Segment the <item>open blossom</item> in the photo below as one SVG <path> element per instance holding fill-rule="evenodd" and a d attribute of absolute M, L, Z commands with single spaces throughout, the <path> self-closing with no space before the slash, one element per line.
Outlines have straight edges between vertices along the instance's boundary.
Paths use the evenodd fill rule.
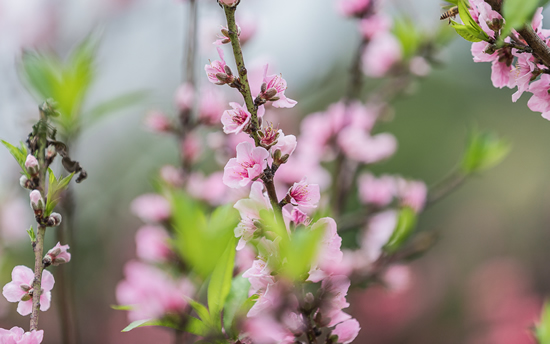
<path fill-rule="evenodd" d="M 250 142 L 242 142 L 236 146 L 237 156 L 238 157 L 230 159 L 224 168 L 223 183 L 232 188 L 236 188 L 243 187 L 247 185 L 262 174 L 267 165 L 266 159 L 269 157 L 268 151 L 262 147 L 254 147 Z"/>
<path fill-rule="evenodd" d="M 237 246 L 237 250 L 243 249 L 247 241 L 249 241 L 253 236 L 257 229 L 257 228 L 254 222 L 260 220 L 260 212 L 263 210 L 268 210 L 272 209 L 270 202 L 267 196 L 263 191 L 263 184 L 260 182 L 254 182 L 251 187 L 249 198 L 238 200 L 233 207 L 239 211 L 241 217 L 241 221 L 235 229 L 235 236 L 240 239 Z"/>
<path fill-rule="evenodd" d="M 388 72 L 393 65 L 401 60 L 402 56 L 402 48 L 397 38 L 390 33 L 380 33 L 373 37 L 372 39 L 365 49 L 362 56 L 363 70 L 366 75 L 372 77 L 382 77 Z"/>
<path fill-rule="evenodd" d="M 352 342 L 357 336 L 360 330 L 360 326 L 359 322 L 355 319 L 349 319 L 337 325 L 331 334 L 338 336 L 338 343 L 347 344 Z"/>
<path fill-rule="evenodd" d="M 530 81 L 531 81 L 532 73 L 535 69 L 534 58 L 531 54 L 527 53 L 517 54 L 516 52 L 517 60 L 516 67 L 512 69 L 511 73 L 514 80 L 513 83 L 517 85 L 518 89 L 512 96 L 512 101 L 515 102 L 519 99 L 524 92 L 528 90 Z"/>
<path fill-rule="evenodd" d="M 164 221 L 170 218 L 171 214 L 171 208 L 170 204 L 167 199 L 160 195 L 151 193 L 142 195 L 133 200 L 131 204 L 131 209 L 133 213 L 145 222 L 151 222 L 155 223 Z"/>
<path fill-rule="evenodd" d="M 234 102 L 228 103 L 234 110 L 225 110 L 222 115 L 221 120 L 223 125 L 223 129 L 224 133 L 228 134 L 232 133 L 237 134 L 243 131 L 249 123 L 251 118 L 251 114 L 247 109 L 245 103 L 242 106 Z"/>
<path fill-rule="evenodd" d="M 346 299 L 346 295 L 351 284 L 349 279 L 345 276 L 341 275 L 336 275 L 324 278 L 321 285 L 323 290 L 323 298 L 321 302 L 320 312 L 322 316 L 322 321 L 324 325 L 330 327 L 347 320 L 352 317 L 341 310 L 350 306 Z"/>
<path fill-rule="evenodd" d="M 172 254 L 172 251 L 169 242 L 170 238 L 167 232 L 163 227 L 159 226 L 146 225 L 139 229 L 136 234 L 136 253 L 139 258 L 151 262 L 164 262 L 168 260 Z"/>
<path fill-rule="evenodd" d="M 20 327 L 13 327 L 9 330 L 0 328 L 0 344 L 38 344 L 42 343 L 44 331 L 42 330 L 26 332 Z"/>
<path fill-rule="evenodd" d="M 296 338 L 294 334 L 279 321 L 268 315 L 256 316 L 258 317 L 247 318 L 244 325 L 245 331 L 252 341 L 257 344 L 271 344 L 275 343 L 282 344 L 292 344 L 296 342 Z"/>
<path fill-rule="evenodd" d="M 18 314 L 25 316 L 31 313 L 32 309 L 32 286 L 34 278 L 34 272 L 28 267 L 19 265 L 14 268 L 11 275 L 12 277 L 12 281 L 5 285 L 2 293 L 9 302 L 19 302 L 17 309 Z M 45 311 L 50 308 L 51 294 L 55 281 L 53 276 L 48 270 L 43 270 L 41 287 L 42 291 L 40 298 L 40 310 Z"/>
<path fill-rule="evenodd" d="M 294 205 L 298 205 L 307 208 L 312 208 L 316 207 L 320 199 L 320 194 L 319 185 L 315 184 L 311 184 L 307 183 L 307 179 L 305 176 L 300 182 L 296 183 L 289 189 L 288 194 L 290 198 L 290 203 Z"/>
<path fill-rule="evenodd" d="M 125 280 L 119 283 L 116 289 L 116 294 L 117 302 L 122 305 L 130 305 L 132 308 L 128 315 L 130 321 L 149 319 L 159 319 L 168 314 L 175 313 L 180 313 L 186 310 L 188 304 L 185 297 L 192 297 L 194 290 L 192 283 L 185 279 L 178 281 L 174 280 L 162 270 L 146 264 L 133 261 L 129 261 L 124 268 Z"/>
<path fill-rule="evenodd" d="M 53 248 L 49 250 L 44 258 L 44 261 L 50 264 L 55 266 L 69 262 L 71 259 L 71 254 L 67 252 L 69 245 L 61 245 L 59 241 Z"/>
<path fill-rule="evenodd" d="M 279 128 L 277 142 L 269 149 L 273 155 L 278 149 L 282 158 L 286 155 L 289 155 L 289 158 L 296 148 L 297 144 L 297 138 L 293 135 L 285 135 Z"/>
<path fill-rule="evenodd" d="M 220 80 L 217 76 L 223 76 L 227 77 L 226 70 L 226 63 L 224 57 L 223 51 L 221 48 L 217 48 L 218 53 L 221 59 L 213 61 L 209 64 L 205 65 L 205 70 L 207 74 L 208 80 L 212 83 L 219 85 L 225 84 L 226 82 Z"/>
<path fill-rule="evenodd" d="M 278 99 L 273 101 L 272 105 L 277 108 L 290 108 L 294 107 L 297 103 L 296 101 L 286 97 L 284 93 L 287 87 L 287 82 L 283 79 L 281 75 L 267 75 L 268 65 L 265 65 L 264 70 L 263 81 L 266 85 L 266 89 L 265 94 L 268 94 L 271 90 L 271 92 L 276 93 L 265 99 Z"/>
<path fill-rule="evenodd" d="M 550 86 L 550 75 L 546 74 L 542 74 L 539 80 L 532 82 L 529 88 L 529 92 L 533 93 L 533 96 L 529 100 L 527 105 L 532 111 L 541 112 L 544 119 L 550 120 L 550 92 L 549 94 Z"/>
<path fill-rule="evenodd" d="M 379 207 L 383 207 L 391 203 L 396 191 L 396 183 L 394 177 L 387 175 L 383 175 L 378 178 L 375 177 L 371 174 L 367 173 L 360 176 L 358 179 L 359 197 L 362 202 L 366 204 L 373 204 Z"/>

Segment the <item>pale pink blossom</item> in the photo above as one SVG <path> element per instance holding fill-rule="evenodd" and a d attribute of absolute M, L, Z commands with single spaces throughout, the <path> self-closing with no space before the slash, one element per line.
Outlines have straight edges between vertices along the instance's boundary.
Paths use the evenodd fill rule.
<path fill-rule="evenodd" d="M 293 344 L 296 340 L 294 335 L 291 331 L 278 321 L 267 315 L 263 315 L 257 317 L 247 318 L 244 324 L 245 332 L 254 344 Z"/>
<path fill-rule="evenodd" d="M 238 275 L 250 269 L 253 265 L 256 259 L 257 254 L 254 248 L 250 246 L 245 246 L 243 249 L 236 251 L 235 262 L 235 273 Z"/>
<path fill-rule="evenodd" d="M 358 177 L 358 185 L 359 199 L 366 204 L 373 204 L 379 207 L 383 207 L 388 205 L 391 203 L 396 192 L 396 180 L 391 176 L 387 175 L 383 175 L 378 178 L 369 173 L 365 173 Z"/>
<path fill-rule="evenodd" d="M 219 2 L 227 6 L 232 6 L 238 2 L 239 1 L 241 0 L 219 0 Z"/>
<path fill-rule="evenodd" d="M 46 260 L 50 262 L 50 264 L 56 266 L 61 264 L 68 263 L 71 259 L 71 255 L 67 250 L 69 249 L 69 245 L 61 245 L 59 241 L 53 248 L 48 251 L 44 260 Z"/>
<path fill-rule="evenodd" d="M 170 165 L 164 165 L 160 170 L 160 176 L 162 180 L 171 186 L 176 187 L 180 187 L 183 185 L 184 181 L 182 170 L 174 166 Z"/>
<path fill-rule="evenodd" d="M 287 194 L 290 199 L 290 203 L 294 205 L 298 205 L 305 208 L 312 208 L 317 207 L 318 203 L 320 199 L 320 192 L 319 185 L 315 184 L 309 184 L 307 181 L 307 177 L 304 177 L 300 182 L 296 183 L 289 189 Z"/>
<path fill-rule="evenodd" d="M 351 343 L 357 336 L 360 330 L 360 326 L 359 322 L 355 319 L 349 319 L 339 324 L 338 324 L 332 332 L 332 334 L 337 336 L 338 338 L 337 342 L 339 343 L 346 344 Z"/>
<path fill-rule="evenodd" d="M 529 89 L 529 84 L 531 80 L 532 74 L 535 68 L 534 58 L 531 54 L 527 53 L 523 53 L 519 54 L 516 53 L 517 60 L 516 67 L 512 69 L 511 73 L 514 80 L 513 84 L 517 85 L 518 89 L 512 96 L 512 101 L 515 102 L 520 98 L 523 93 Z"/>
<path fill-rule="evenodd" d="M 369 135 L 359 128 L 353 127 L 348 127 L 343 129 L 338 136 L 338 143 L 348 158 L 367 164 L 371 164 L 388 158 L 394 154 L 397 148 L 397 142 L 394 136 L 388 133 L 383 133 L 372 136 Z"/>
<path fill-rule="evenodd" d="M 250 192 L 249 198 L 238 200 L 233 207 L 239 211 L 241 218 L 240 222 L 234 231 L 236 237 L 240 239 L 237 246 L 237 250 L 243 249 L 246 243 L 252 239 L 257 229 L 255 222 L 256 221 L 260 220 L 260 212 L 263 210 L 271 210 L 272 208 L 271 204 L 267 196 L 263 190 L 263 184 L 257 181 L 252 184 Z"/>
<path fill-rule="evenodd" d="M 411 208 L 417 213 L 423 210 L 426 201 L 428 189 L 424 182 L 420 181 L 413 180 L 397 179 L 397 194 L 400 199 L 403 206 L 407 206 Z"/>
<path fill-rule="evenodd" d="M 223 182 L 223 173 L 219 171 L 213 173 L 210 175 L 205 177 L 201 172 L 196 172 L 189 175 L 188 183 L 186 185 L 188 193 L 195 198 L 205 201 L 212 205 L 221 205 L 226 201 L 228 189 L 226 185 Z"/>
<path fill-rule="evenodd" d="M 510 77 L 513 69 L 512 62 L 513 56 L 508 57 L 510 58 L 504 60 L 500 59 L 496 60 L 492 62 L 492 68 L 491 79 L 493 86 L 497 88 L 501 88 L 505 87 L 512 88 L 515 86 L 514 82 L 514 78 Z"/>
<path fill-rule="evenodd" d="M 33 155 L 29 154 L 26 159 L 25 163 L 25 167 L 29 172 L 29 173 L 33 174 L 37 172 L 39 164 L 38 161 Z M 34 171 L 34 173 L 32 172 L 30 171 Z"/>
<path fill-rule="evenodd" d="M 529 92 L 533 93 L 533 95 L 528 102 L 528 106 L 532 111 L 541 112 L 544 119 L 550 120 L 550 92 L 549 94 L 550 86 L 550 75 L 546 74 L 542 74 L 539 80 L 532 82 L 529 87 Z"/>
<path fill-rule="evenodd" d="M 166 230 L 160 226 L 147 225 L 142 227 L 137 231 L 135 239 L 136 243 L 136 253 L 139 258 L 145 261 L 154 262 L 165 262 L 169 260 L 172 255 L 172 250 L 169 243 L 170 237 Z"/>
<path fill-rule="evenodd" d="M 221 60 L 215 60 L 210 62 L 210 64 L 205 65 L 205 70 L 207 74 L 208 80 L 212 83 L 219 85 L 227 83 L 220 80 L 217 75 L 222 74 L 227 75 L 225 70 L 226 64 L 224 57 L 223 51 L 221 48 L 217 48 L 218 53 Z"/>
<path fill-rule="evenodd" d="M 272 102 L 272 105 L 277 108 L 290 108 L 294 107 L 297 103 L 296 101 L 286 97 L 284 93 L 287 87 L 287 83 L 285 79 L 283 79 L 281 75 L 267 75 L 268 65 L 265 65 L 264 70 L 263 81 L 266 85 L 266 90 L 275 89 L 277 93 L 276 93 L 275 97 L 280 98 L 277 100 Z"/>
<path fill-rule="evenodd" d="M 426 76 L 430 73 L 431 69 L 431 67 L 427 60 L 423 57 L 419 56 L 415 56 L 410 60 L 409 65 L 410 72 L 417 76 L 422 77 Z"/>
<path fill-rule="evenodd" d="M 309 226 L 311 220 L 308 215 L 297 207 L 292 206 L 288 205 L 282 209 L 283 214 L 283 218 L 288 229 L 291 223 L 295 227 L 300 225 Z M 289 206 L 291 209 L 290 211 L 288 210 Z"/>
<path fill-rule="evenodd" d="M 312 183 L 319 185 L 320 189 L 324 190 L 330 187 L 331 179 L 329 172 L 321 166 L 319 160 L 313 158 L 304 153 L 300 154 L 296 151 L 290 158 L 288 162 L 281 165 L 277 171 L 277 175 L 276 182 L 285 183 L 287 188 L 297 180 L 300 180 L 304 175 L 304 171 L 307 171 L 308 175 L 308 180 Z"/>
<path fill-rule="evenodd" d="M 262 259 L 256 259 L 248 270 L 243 273 L 243 277 L 248 279 L 251 285 L 249 295 L 252 295 L 264 290 L 271 284 L 275 283 L 275 277 L 271 275 L 272 270 L 268 266 L 267 262 Z"/>
<path fill-rule="evenodd" d="M 145 119 L 144 123 L 146 127 L 153 132 L 160 133 L 164 133 L 172 131 L 172 124 L 171 122 L 164 113 L 154 110 L 156 111 L 150 111 L 147 115 Z"/>
<path fill-rule="evenodd" d="M 189 83 L 182 83 L 177 89 L 175 93 L 175 98 L 174 96 L 176 107 L 181 111 L 183 111 L 192 109 L 194 104 L 195 94 L 193 85 Z"/>
<path fill-rule="evenodd" d="M 131 204 L 131 211 L 143 221 L 156 223 L 164 221 L 169 219 L 171 215 L 171 207 L 169 201 L 161 195 L 151 193 L 142 195 L 133 200 Z"/>
<path fill-rule="evenodd" d="M 43 210 L 45 206 L 44 201 L 41 194 L 39 190 L 32 190 L 29 196 L 31 208 L 35 211 Z"/>
<path fill-rule="evenodd" d="M 222 115 L 221 120 L 223 125 L 223 129 L 224 133 L 228 134 L 232 133 L 237 134 L 244 131 L 246 127 L 249 123 L 251 118 L 251 113 L 246 109 L 246 104 L 240 105 L 234 102 L 228 103 L 234 110 L 225 110 Z"/>
<path fill-rule="evenodd" d="M 296 136 L 292 135 L 285 135 L 279 128 L 277 142 L 270 149 L 272 156 L 279 149 L 281 157 L 288 155 L 290 156 L 295 150 L 297 145 L 297 141 Z"/>
<path fill-rule="evenodd" d="M 402 56 L 402 47 L 398 40 L 391 33 L 381 33 L 372 38 L 372 39 L 365 49 L 362 56 L 363 70 L 367 76 L 378 78 L 384 76 L 389 71 L 392 66 L 401 60 Z"/>
<path fill-rule="evenodd" d="M 364 14 L 372 3 L 372 0 L 339 0 L 339 8 L 342 14 L 349 16 L 360 16 Z"/>
<path fill-rule="evenodd" d="M 365 18 L 360 21 L 359 26 L 360 31 L 363 36 L 368 39 L 372 39 L 374 36 L 388 32 L 391 28 L 392 22 L 391 18 L 386 15 L 382 14 L 375 14 Z"/>
<path fill-rule="evenodd" d="M 25 316 L 30 314 L 32 310 L 32 287 L 34 279 L 34 272 L 28 267 L 19 265 L 14 268 L 11 275 L 12 277 L 12 281 L 5 285 L 2 293 L 9 302 L 18 302 L 17 312 L 22 315 Z M 40 310 L 45 311 L 50 308 L 51 294 L 55 281 L 53 276 L 48 270 L 43 270 L 41 287 L 42 291 L 40 298 Z"/>
<path fill-rule="evenodd" d="M 232 188 L 239 188 L 247 185 L 262 174 L 267 165 L 266 159 L 270 156 L 268 152 L 264 147 L 255 147 L 248 142 L 243 142 L 236 146 L 237 156 L 238 157 L 230 159 L 224 168 L 223 183 Z"/>
<path fill-rule="evenodd" d="M 130 321 L 150 319 L 159 319 L 168 314 L 180 314 L 186 310 L 188 304 L 185 297 L 192 297 L 194 292 L 194 287 L 192 283 L 185 279 L 177 281 L 173 279 L 163 271 L 150 265 L 133 261 L 129 261 L 124 268 L 125 279 L 118 284 L 116 290 L 116 296 L 118 304 L 131 306 L 128 316 Z"/>
<path fill-rule="evenodd" d="M 199 135 L 195 132 L 189 132 L 181 142 L 181 152 L 183 157 L 188 161 L 193 162 L 197 160 L 202 152 L 202 143 Z"/>
<path fill-rule="evenodd" d="M 223 92 L 222 92 L 216 87 L 210 84 L 208 84 L 201 89 L 201 93 L 199 103 L 199 118 L 202 123 L 208 125 L 219 125 L 222 114 L 225 109 L 226 105 L 225 97 Z"/>
<path fill-rule="evenodd" d="M 397 225 L 398 213 L 394 210 L 386 210 L 388 211 L 381 212 L 371 217 L 368 223 L 367 231 L 363 235 L 361 242 L 361 249 L 364 255 L 366 262 L 371 263 L 375 262 L 382 254 L 384 245 L 386 245 Z"/>
<path fill-rule="evenodd" d="M 269 312 L 277 308 L 281 303 L 283 296 L 281 288 L 277 284 L 271 283 L 273 284 L 268 284 L 264 290 L 259 292 L 259 296 L 255 303 L 251 308 L 247 314 L 248 317 L 255 317 Z"/>
<path fill-rule="evenodd" d="M 498 54 L 495 50 L 493 53 L 489 54 L 485 52 L 490 46 L 489 42 L 481 41 L 480 42 L 476 42 L 472 43 L 471 50 L 473 57 L 473 61 L 476 62 L 491 62 L 498 58 Z"/>
<path fill-rule="evenodd" d="M 12 198 L 14 199 L 9 199 L 0 206 L 0 236 L 3 244 L 10 246 L 9 245 L 28 237 L 24 227 L 27 226 L 26 219 L 28 215 L 28 205 L 22 198 Z"/>
<path fill-rule="evenodd" d="M 20 327 L 13 327 L 9 330 L 0 328 L 0 344 L 38 344 L 42 343 L 44 331 L 42 330 L 26 332 Z"/>
<path fill-rule="evenodd" d="M 315 263 L 313 264 L 309 273 L 308 281 L 317 282 L 325 278 L 337 269 L 343 257 L 341 249 L 342 238 L 338 235 L 336 222 L 330 217 L 320 218 L 315 224 L 312 225 L 311 230 L 323 230 L 324 232 L 320 242 L 319 253 Z"/>
<path fill-rule="evenodd" d="M 389 267 L 385 272 L 382 277 L 382 279 L 389 290 L 393 292 L 403 292 L 407 290 L 411 287 L 412 281 L 412 273 L 411 269 L 408 265 L 402 264 L 397 264 Z"/>
<path fill-rule="evenodd" d="M 350 285 L 350 281 L 346 276 L 338 275 L 334 275 L 323 279 L 321 286 L 323 290 L 323 298 L 321 303 L 320 312 L 322 316 L 324 325 L 330 327 L 342 322 L 351 318 L 352 317 L 341 310 L 350 306 L 346 300 L 346 296 Z"/>

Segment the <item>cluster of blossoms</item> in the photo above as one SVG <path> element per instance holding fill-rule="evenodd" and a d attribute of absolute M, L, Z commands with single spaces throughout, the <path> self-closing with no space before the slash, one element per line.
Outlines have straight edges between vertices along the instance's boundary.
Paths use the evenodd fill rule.
<path fill-rule="evenodd" d="M 506 37 L 501 36 L 505 23 L 503 16 L 498 12 L 492 9 L 490 5 L 482 0 L 470 0 L 470 15 L 481 28 L 488 38 L 482 41 L 473 43 L 471 49 L 474 62 L 491 62 L 492 66 L 491 80 L 494 87 L 500 88 L 507 87 L 513 89 L 517 87 L 517 91 L 512 96 L 512 101 L 516 102 L 525 91 L 533 94 L 528 102 L 528 107 L 533 111 L 542 113 L 542 117 L 550 120 L 550 98 L 549 94 L 550 86 L 550 67 L 537 55 L 520 34 L 514 30 Z M 536 10 L 531 25 L 533 32 L 547 45 L 549 44 L 550 30 L 542 29 L 542 6 Z"/>

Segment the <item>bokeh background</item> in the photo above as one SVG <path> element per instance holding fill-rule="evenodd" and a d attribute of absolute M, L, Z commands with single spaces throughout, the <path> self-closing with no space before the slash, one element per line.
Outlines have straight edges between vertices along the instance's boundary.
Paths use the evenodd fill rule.
<path fill-rule="evenodd" d="M 498 167 L 470 180 L 461 188 L 426 211 L 420 219 L 420 228 L 437 230 L 440 234 L 438 245 L 412 265 L 410 280 L 401 289 L 390 291 L 378 287 L 350 292 L 351 311 L 364 328 L 354 343 L 530 343 L 527 332 L 550 289 L 550 185 L 549 122 L 527 108 L 527 94 L 516 103 L 511 103 L 512 90 L 492 88 L 489 64 L 474 64 L 470 56 L 470 44 L 458 37 L 437 57 L 442 63 L 426 77 L 414 83 L 394 104 L 394 120 L 383 124 L 382 129 L 393 133 L 399 141 L 399 150 L 392 159 L 375 167 L 374 172 L 397 173 L 434 184 L 456 166 L 465 147 L 467 129 L 473 126 L 493 130 L 513 144 L 510 154 Z M 84 129 L 71 152 L 88 171 L 89 179 L 73 188 L 78 206 L 75 224 L 76 239 L 71 265 L 76 277 L 76 296 L 82 343 L 170 343 L 172 334 L 162 329 L 137 329 L 129 333 L 119 333 L 128 323 L 125 312 L 113 310 L 116 284 L 121 280 L 123 263 L 135 257 L 134 233 L 141 223 L 128 210 L 133 197 L 152 190 L 151 179 L 161 165 L 178 162 L 178 148 L 174 138 L 145 131 L 142 118 L 153 108 L 175 116 L 174 93 L 180 83 L 187 3 L 170 0 L 80 0 L 76 1 L 0 0 L 0 138 L 13 143 L 24 139 L 37 115 L 37 100 L 32 98 L 18 78 L 18 62 L 21 42 L 65 54 L 90 32 L 100 32 L 100 45 L 96 60 L 95 79 L 84 109 L 116 95 L 135 90 L 146 90 L 148 96 Z M 242 0 L 241 10 L 257 21 L 258 31 L 245 50 L 247 61 L 268 57 L 289 83 L 287 94 L 299 103 L 287 116 L 301 116 L 324 109 L 341 98 L 346 72 L 359 38 L 354 22 L 341 16 L 335 9 L 335 0 Z M 5 149 L 0 149 L 0 284 L 8 283 L 13 265 L 32 265 L 33 257 L 25 231 L 33 223 L 25 191 L 18 186 L 18 166 Z M 197 78 L 206 81 L 202 66 L 217 57 L 210 35 L 223 23 L 221 12 L 213 0 L 200 0 L 199 4 L 202 23 L 199 35 L 201 46 L 197 66 Z M 409 12 L 426 31 L 440 28 L 441 2 L 433 0 L 389 1 L 394 9 Z M 17 315 L 15 306 L 0 298 L 0 328 L 28 327 L 28 318 Z M 55 307 L 41 315 L 41 324 L 46 332 L 45 344 L 58 343 L 59 326 Z M 50 233 L 49 246 L 56 244 Z"/>

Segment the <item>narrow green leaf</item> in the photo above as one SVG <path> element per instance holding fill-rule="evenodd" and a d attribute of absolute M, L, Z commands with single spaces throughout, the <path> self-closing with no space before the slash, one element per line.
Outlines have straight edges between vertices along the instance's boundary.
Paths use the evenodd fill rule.
<path fill-rule="evenodd" d="M 411 207 L 405 207 L 400 210 L 396 227 L 393 232 L 390 238 L 384 247 L 384 251 L 391 253 L 396 252 L 407 240 L 410 236 L 414 229 L 416 225 L 417 216 L 415 212 Z"/>
<path fill-rule="evenodd" d="M 72 173 L 66 177 L 59 180 L 55 177 L 55 175 L 52 170 L 48 167 L 48 172 L 49 176 L 48 177 L 49 181 L 48 186 L 47 199 L 46 206 L 44 214 L 45 216 L 49 216 L 53 211 L 55 207 L 58 203 L 60 199 L 61 192 L 66 189 L 70 181 L 74 175 L 74 173 Z"/>
<path fill-rule="evenodd" d="M 475 128 L 470 131 L 467 145 L 462 162 L 462 169 L 465 174 L 470 174 L 483 171 L 496 165 L 502 161 L 507 155 L 510 149 L 510 144 L 506 141 L 500 138 L 495 134 L 491 132 L 483 132 Z"/>
<path fill-rule="evenodd" d="M 227 297 L 230 292 L 233 272 L 235 255 L 236 238 L 232 237 L 229 241 L 225 250 L 218 262 L 212 274 L 208 288 L 207 294 L 208 300 L 208 305 L 212 319 L 217 329 L 221 331 L 221 312 L 223 308 Z"/>
<path fill-rule="evenodd" d="M 234 338 L 238 335 L 237 331 L 233 328 L 233 324 L 238 312 L 241 310 L 248 298 L 248 293 L 250 289 L 250 284 L 249 280 L 240 276 L 236 276 L 233 280 L 231 284 L 231 289 L 226 300 L 223 315 L 223 321 L 225 330 L 230 336 L 230 337 Z"/>
<path fill-rule="evenodd" d="M 460 35 L 467 40 L 474 42 L 480 41 L 482 40 L 487 41 L 491 38 L 486 34 L 472 17 L 468 9 L 467 0 L 459 0 L 458 3 L 459 14 L 464 26 L 455 26 L 456 22 L 452 21 L 453 26 L 459 35 Z M 472 40 L 472 37 L 479 40 Z"/>
<path fill-rule="evenodd" d="M 21 148 L 14 146 L 7 142 L 3 140 L 1 140 L 2 144 L 7 148 L 9 152 L 15 159 L 22 169 L 24 173 L 28 176 L 27 171 L 26 173 L 25 163 L 27 156 L 27 152 L 26 148 L 22 142 L 21 144 Z"/>
<path fill-rule="evenodd" d="M 32 243 L 36 242 L 36 235 L 34 230 L 32 226 L 27 230 L 27 232 L 28 234 Z"/>
<path fill-rule="evenodd" d="M 188 299 L 188 301 L 191 306 L 195 311 L 201 320 L 206 323 L 210 323 L 211 325 L 212 320 L 208 309 L 203 305 L 202 304 L 191 299 Z"/>
<path fill-rule="evenodd" d="M 159 321 L 150 319 L 147 319 L 143 320 L 138 320 L 131 323 L 120 332 L 128 332 L 136 328 L 146 326 L 155 326 L 157 322 Z"/>
<path fill-rule="evenodd" d="M 111 309 L 118 310 L 128 311 L 133 309 L 133 306 L 129 305 L 110 305 Z"/>
<path fill-rule="evenodd" d="M 470 42 L 478 42 L 482 41 L 481 39 L 477 37 L 477 33 L 472 31 L 472 30 L 464 25 L 451 21 L 452 26 L 458 34 L 466 40 Z"/>
<path fill-rule="evenodd" d="M 184 331 L 200 336 L 206 336 L 209 332 L 209 328 L 200 320 L 196 318 L 192 317 L 188 317 L 185 328 L 180 328 L 180 325 L 172 321 L 168 320 L 156 320 L 150 319 L 134 321 L 121 331 L 124 332 L 128 332 L 134 329 L 139 327 L 150 326 L 160 326 L 179 330 Z"/>

